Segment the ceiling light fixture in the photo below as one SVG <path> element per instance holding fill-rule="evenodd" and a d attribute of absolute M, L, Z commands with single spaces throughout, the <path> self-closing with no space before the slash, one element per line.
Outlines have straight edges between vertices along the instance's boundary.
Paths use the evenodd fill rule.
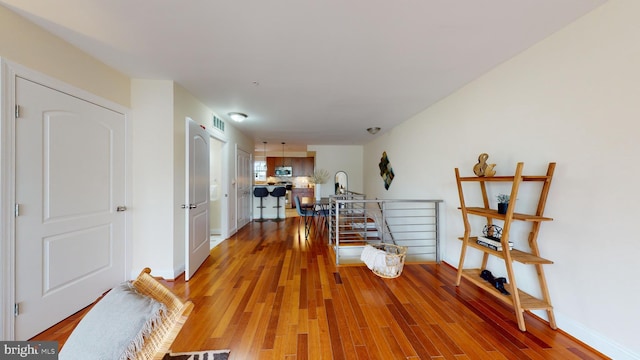
<path fill-rule="evenodd" d="M 379 132 L 382 129 L 379 127 L 369 127 L 371 128 L 367 128 L 367 132 L 368 132 L 373 135 Z"/>
<path fill-rule="evenodd" d="M 231 119 L 237 122 L 241 122 L 247 118 L 249 116 L 245 114 L 240 112 L 230 112 L 228 114 Z"/>

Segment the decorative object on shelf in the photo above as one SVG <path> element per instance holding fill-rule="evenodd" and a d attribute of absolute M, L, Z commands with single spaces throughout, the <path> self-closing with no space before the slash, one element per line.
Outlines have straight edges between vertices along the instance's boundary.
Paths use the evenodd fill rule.
<path fill-rule="evenodd" d="M 506 214 L 508 207 L 510 199 L 510 196 L 506 194 L 499 194 L 497 195 L 498 207 L 498 213 L 501 214 Z"/>
<path fill-rule="evenodd" d="M 380 174 L 383 179 L 385 188 L 387 191 L 394 177 L 394 173 L 390 164 L 386 151 L 382 153 L 382 156 L 379 164 Z"/>
<path fill-rule="evenodd" d="M 503 251 L 503 249 L 501 241 L 497 241 L 486 237 L 480 236 L 476 239 L 476 243 L 479 245 L 492 249 L 496 251 Z M 509 250 L 513 250 L 513 244 L 510 240 L 509 243 Z"/>
<path fill-rule="evenodd" d="M 500 241 L 502 233 L 502 229 L 500 226 L 491 224 L 486 224 L 482 230 L 482 234 L 486 237 L 493 240 Z"/>
<path fill-rule="evenodd" d="M 480 276 L 482 278 L 486 281 L 490 283 L 492 285 L 504 295 L 510 295 L 510 293 L 504 288 L 504 284 L 508 283 L 507 282 L 506 278 L 502 277 L 495 278 L 490 271 L 489 271 L 485 269 L 481 271 Z"/>
<path fill-rule="evenodd" d="M 481 153 L 478 158 L 478 163 L 473 167 L 473 171 L 477 176 L 482 177 L 487 176 L 485 177 L 490 177 L 494 176 L 496 172 L 492 169 L 497 165 L 495 164 L 487 164 L 487 162 L 489 155 L 485 153 Z"/>
<path fill-rule="evenodd" d="M 315 196 L 316 200 L 320 200 L 321 198 L 321 184 L 323 184 L 327 182 L 329 178 L 329 174 L 327 170 L 323 169 L 317 169 L 314 173 L 310 180 L 311 183 L 315 184 L 314 189 Z"/>
<path fill-rule="evenodd" d="M 497 251 L 502 251 L 503 249 L 501 240 L 502 234 L 502 228 L 499 226 L 491 224 L 484 225 L 482 232 L 483 236 L 481 236 L 476 239 L 476 243 L 478 244 Z M 509 241 L 509 249 L 512 250 L 513 248 L 513 242 Z"/>

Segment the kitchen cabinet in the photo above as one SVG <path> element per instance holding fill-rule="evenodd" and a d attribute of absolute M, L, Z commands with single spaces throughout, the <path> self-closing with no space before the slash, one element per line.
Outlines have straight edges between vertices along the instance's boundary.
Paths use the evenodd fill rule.
<path fill-rule="evenodd" d="M 267 176 L 275 176 L 275 168 L 282 166 L 292 166 L 292 176 L 309 176 L 313 175 L 314 171 L 314 167 L 315 161 L 314 157 L 267 157 L 266 164 L 267 162 Z"/>
<path fill-rule="evenodd" d="M 314 174 L 315 162 L 315 158 L 313 157 L 305 157 L 307 158 L 303 158 L 303 164 L 302 162 L 303 168 L 303 173 L 307 176 L 311 176 Z"/>
<path fill-rule="evenodd" d="M 312 176 L 314 172 L 314 165 L 315 159 L 312 157 L 298 157 L 296 158 L 292 158 L 292 168 L 293 176 Z"/>
<path fill-rule="evenodd" d="M 272 157 L 268 157 L 266 158 L 267 170 L 267 177 L 270 177 L 275 176 L 275 170 L 276 166 L 281 166 L 282 162 L 281 158 Z"/>
<path fill-rule="evenodd" d="M 292 175 L 295 176 L 305 176 L 305 175 L 302 168 L 302 159 L 304 158 L 296 158 L 298 157 L 290 159 L 292 160 Z"/>

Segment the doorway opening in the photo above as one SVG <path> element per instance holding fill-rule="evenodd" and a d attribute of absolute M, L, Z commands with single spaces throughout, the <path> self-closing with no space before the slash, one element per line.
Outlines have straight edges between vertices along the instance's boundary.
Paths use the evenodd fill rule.
<path fill-rule="evenodd" d="M 214 248 L 226 238 L 225 230 L 222 225 L 226 223 L 223 217 L 223 204 L 226 194 L 223 187 L 223 156 L 224 142 L 212 136 L 210 140 L 210 212 L 210 249 Z"/>

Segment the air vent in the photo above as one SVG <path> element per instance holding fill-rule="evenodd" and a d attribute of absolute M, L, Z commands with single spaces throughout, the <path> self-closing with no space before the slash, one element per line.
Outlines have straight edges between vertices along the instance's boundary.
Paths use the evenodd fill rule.
<path fill-rule="evenodd" d="M 214 115 L 213 118 L 213 127 L 223 132 L 225 131 L 225 124 L 223 120 Z"/>

